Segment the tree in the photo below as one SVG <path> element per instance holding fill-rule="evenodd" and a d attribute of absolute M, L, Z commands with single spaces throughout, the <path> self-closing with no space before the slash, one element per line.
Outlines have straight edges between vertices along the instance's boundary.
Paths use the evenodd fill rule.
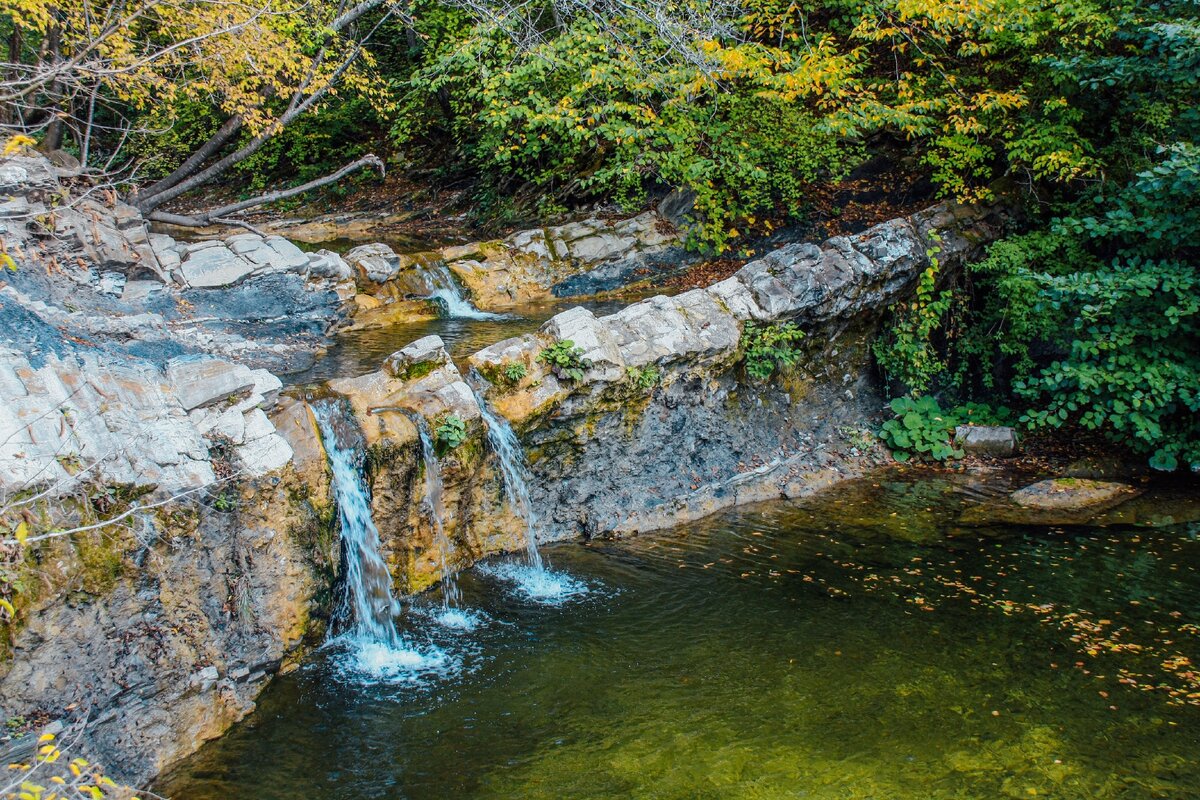
<path fill-rule="evenodd" d="M 307 185 L 192 215 L 171 214 L 159 209 L 187 192 L 209 184 L 252 155 L 295 120 L 332 98 L 341 87 L 384 103 L 383 87 L 370 73 L 372 57 L 367 47 L 374 32 L 393 13 L 382 0 L 340 1 L 257 0 L 257 4 L 220 0 L 66 0 L 52 5 L 36 0 L 0 0 L 0 20 L 9 37 L 8 57 L 0 85 L 0 125 L 7 133 L 38 137 L 47 151 L 70 145 L 84 169 L 128 186 L 128 199 L 151 219 L 187 225 L 204 225 L 252 207 L 331 183 L 362 167 L 384 168 L 381 159 L 368 154 Z M 145 132 L 151 108 L 162 125 L 172 125 L 177 111 L 188 103 L 203 103 L 222 119 L 215 131 L 168 175 L 148 186 L 138 187 L 137 156 L 126 151 L 131 136 Z"/>

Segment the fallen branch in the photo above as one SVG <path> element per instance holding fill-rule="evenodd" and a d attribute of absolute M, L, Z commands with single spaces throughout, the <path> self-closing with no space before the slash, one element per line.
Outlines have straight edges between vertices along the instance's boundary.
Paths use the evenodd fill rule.
<path fill-rule="evenodd" d="M 228 216 L 248 209 L 290 198 L 339 181 L 346 176 L 367 166 L 377 169 L 382 177 L 387 173 L 383 161 L 373 154 L 369 154 L 331 173 L 293 188 L 272 191 L 244 201 L 192 215 L 184 215 L 155 211 L 149 214 L 149 220 L 189 227 L 203 227 L 214 224 L 238 225 L 260 234 L 260 232 L 248 223 L 233 219 Z"/>

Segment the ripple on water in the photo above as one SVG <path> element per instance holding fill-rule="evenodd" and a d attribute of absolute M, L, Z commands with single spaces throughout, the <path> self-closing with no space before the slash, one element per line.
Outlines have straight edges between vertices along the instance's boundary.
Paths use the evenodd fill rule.
<path fill-rule="evenodd" d="M 586 583 L 566 573 L 545 567 L 540 568 L 518 562 L 504 561 L 481 564 L 476 567 L 477 571 L 486 576 L 510 583 L 513 591 L 524 598 L 543 605 L 559 606 L 592 593 L 593 589 Z"/>

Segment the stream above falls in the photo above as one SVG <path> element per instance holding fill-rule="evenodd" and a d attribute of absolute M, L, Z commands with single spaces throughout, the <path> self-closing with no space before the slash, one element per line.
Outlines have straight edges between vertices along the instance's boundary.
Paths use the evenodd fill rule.
<path fill-rule="evenodd" d="M 1200 531 L 1193 486 L 1147 492 L 1128 520 L 1162 525 L 1059 528 L 963 524 L 962 512 L 1013 488 L 1001 477 L 980 478 L 914 470 L 883 473 L 836 487 L 802 502 L 752 506 L 670 530 L 624 540 L 563 543 L 543 548 L 545 557 L 580 588 L 555 606 L 531 601 L 500 577 L 508 560 L 494 559 L 459 575 L 460 602 L 472 625 L 438 624 L 439 597 L 419 596 L 397 621 L 404 637 L 422 648 L 410 671 L 379 676 L 352 672 L 328 649 L 316 650 L 299 669 L 273 682 L 249 719 L 206 747 L 155 787 L 164 796 L 201 800 L 239 796 L 261 798 L 798 798 L 1179 798 L 1200 796 L 1200 682 L 1191 663 L 1200 662 Z"/>

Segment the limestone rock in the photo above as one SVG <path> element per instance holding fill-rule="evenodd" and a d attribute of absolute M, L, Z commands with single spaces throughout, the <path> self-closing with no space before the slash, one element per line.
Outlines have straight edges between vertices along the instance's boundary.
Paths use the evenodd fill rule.
<path fill-rule="evenodd" d="M 999 457 L 1010 457 L 1016 454 L 1017 438 L 1014 428 L 1002 426 L 985 426 L 965 425 L 956 427 L 954 440 L 955 446 L 970 454 Z"/>
<path fill-rule="evenodd" d="M 353 275 L 353 269 L 341 256 L 334 252 L 323 249 L 307 255 L 309 273 L 319 277 L 329 278 L 338 281 L 344 281 L 350 279 Z"/>
<path fill-rule="evenodd" d="M 373 243 L 356 247 L 345 254 L 344 260 L 351 268 L 359 271 L 368 281 L 379 284 L 384 283 L 397 275 L 402 266 L 399 256 L 387 245 L 383 243 Z"/>
<path fill-rule="evenodd" d="M 196 246 L 189 248 L 180 268 L 183 277 L 187 284 L 194 288 L 208 288 L 229 286 L 237 283 L 255 272 L 257 266 L 252 262 L 239 256 L 221 243 L 200 243 L 204 246 Z"/>
<path fill-rule="evenodd" d="M 450 363 L 450 358 L 443 341 L 439 336 L 432 335 L 416 340 L 390 356 L 384 361 L 384 370 L 393 377 L 402 380 L 418 378 L 436 368 Z"/>
<path fill-rule="evenodd" d="M 166 377 L 185 412 L 209 405 L 252 391 L 255 387 L 255 375 L 246 367 L 217 359 L 184 358 L 173 361 L 166 367 Z"/>

